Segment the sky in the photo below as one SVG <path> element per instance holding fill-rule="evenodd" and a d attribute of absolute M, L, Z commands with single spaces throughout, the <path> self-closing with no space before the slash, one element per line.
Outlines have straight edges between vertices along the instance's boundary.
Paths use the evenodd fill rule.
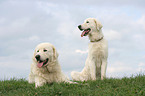
<path fill-rule="evenodd" d="M 112 77 L 114 78 L 118 78 L 134 76 L 140 73 L 145 74 L 145 5 L 145 0 L 71 0 L 73 1 L 67 0 L 1 0 L 0 3 L 0 80 L 3 80 L 13 78 L 23 78 L 27 79 L 30 71 L 30 66 L 32 62 L 32 58 L 35 48 L 39 43 L 46 42 L 52 43 L 56 48 L 59 54 L 59 61 L 63 72 L 71 78 L 70 75 L 71 71 L 81 71 L 85 65 L 86 57 L 87 59 L 89 41 L 88 37 L 81 37 L 81 33 L 77 27 L 79 25 L 83 23 L 85 19 L 90 18 L 95 18 L 102 23 L 103 27 L 102 29 L 104 36 L 108 41 L 108 48 L 109 54 L 108 58 L 107 73 L 106 73 L 108 78 Z"/>

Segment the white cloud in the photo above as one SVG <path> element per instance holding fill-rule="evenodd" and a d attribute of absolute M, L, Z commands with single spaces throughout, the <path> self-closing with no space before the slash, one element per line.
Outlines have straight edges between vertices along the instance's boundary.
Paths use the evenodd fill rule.
<path fill-rule="evenodd" d="M 109 48 L 109 54 L 113 54 L 117 52 L 117 49 L 115 48 Z"/>
<path fill-rule="evenodd" d="M 39 41 L 40 39 L 40 37 L 36 36 L 33 36 L 29 37 L 29 40 L 34 41 Z"/>
<path fill-rule="evenodd" d="M 141 15 L 143 16 L 136 22 L 139 24 L 145 29 L 145 15 Z"/>
<path fill-rule="evenodd" d="M 130 67 L 120 66 L 116 67 L 108 67 L 108 69 L 107 69 L 109 73 L 115 73 L 124 72 L 128 72 L 128 71 L 132 72 L 134 69 Z"/>
<path fill-rule="evenodd" d="M 143 62 L 139 62 L 141 63 L 136 64 L 136 68 L 135 65 L 126 64 L 126 63 L 118 61 L 117 61 L 112 64 L 108 65 L 107 70 L 107 77 L 116 77 L 129 76 L 133 76 L 131 75 L 135 74 L 133 75 L 138 74 L 141 72 L 145 72 L 145 63 Z M 122 76 L 119 76 L 120 75 Z"/>
<path fill-rule="evenodd" d="M 134 33 L 133 38 L 135 41 L 140 41 L 138 42 L 142 41 L 145 41 L 145 34 L 137 34 L 139 33 L 135 34 Z"/>
<path fill-rule="evenodd" d="M 141 57 L 143 58 L 141 59 L 145 59 L 145 55 Z"/>
<path fill-rule="evenodd" d="M 10 21 L 12 20 L 8 21 L 6 18 L 5 21 L 3 24 L 5 26 L 0 26 L 0 37 L 3 38 L 5 37 L 12 38 L 12 36 L 17 36 L 23 32 L 22 30 L 25 29 L 26 26 L 29 22 L 29 18 L 22 18 L 14 20 Z M 7 23 L 8 22 L 10 23 Z M 16 34 L 18 35 L 15 35 Z"/>
<path fill-rule="evenodd" d="M 145 71 L 145 63 L 141 62 L 138 64 L 138 69 L 136 69 L 140 72 Z"/>
<path fill-rule="evenodd" d="M 123 62 L 117 61 L 111 64 L 108 64 L 107 71 L 107 77 L 122 77 L 126 75 L 129 76 L 135 72 L 137 72 L 137 69 L 135 69 L 128 64 L 127 64 Z"/>
<path fill-rule="evenodd" d="M 101 6 L 105 7 L 103 6 L 112 7 L 118 7 L 127 6 L 138 7 L 136 8 L 140 7 L 138 8 L 144 8 L 145 1 L 143 0 L 106 0 L 104 3 L 104 0 L 84 0 L 86 1 L 82 0 L 73 0 L 70 4 L 70 1 L 66 0 L 60 0 L 62 1 L 54 0 L 50 1 L 52 2 L 62 4 L 69 4 L 70 5 L 83 6 L 81 5 L 86 6 L 91 5 L 92 6 L 96 6 L 103 7 Z"/>
<path fill-rule="evenodd" d="M 12 25 L 10 26 L 15 27 L 20 27 L 20 28 L 25 26 L 29 23 L 30 19 L 28 18 L 21 18 L 16 20 L 12 23 Z"/>
<path fill-rule="evenodd" d="M 0 75 L 0 80 L 6 79 L 10 79 L 15 77 L 16 78 L 27 78 L 29 74 L 30 70 L 30 64 L 32 63 L 28 62 L 27 62 L 24 60 L 20 62 L 20 60 L 13 62 L 8 61 L 2 62 L 0 62 L 0 66 L 1 70 Z M 11 67 L 10 65 L 11 63 Z"/>
<path fill-rule="evenodd" d="M 77 53 L 84 54 L 88 53 L 88 50 L 84 51 L 78 49 L 74 51 Z"/>
<path fill-rule="evenodd" d="M 144 45 L 145 37 L 145 33 L 141 33 L 139 34 L 138 32 L 136 35 L 135 33 L 132 37 L 133 40 L 135 44 L 136 48 L 144 50 L 145 48 L 145 43 Z"/>
<path fill-rule="evenodd" d="M 0 24 L 2 24 L 7 20 L 5 18 L 0 18 Z"/>
<path fill-rule="evenodd" d="M 120 40 L 122 37 L 121 33 L 118 32 L 114 30 L 104 30 L 104 34 L 107 39 L 110 40 Z"/>
<path fill-rule="evenodd" d="M 43 1 L 39 1 L 35 3 L 39 6 L 36 6 L 41 9 L 47 13 L 47 14 L 54 13 L 51 11 L 53 8 L 56 9 L 58 8 L 58 5 L 55 3 L 47 2 Z"/>
<path fill-rule="evenodd" d="M 140 67 L 145 67 L 145 63 L 142 62 L 137 65 Z"/>
<path fill-rule="evenodd" d="M 73 21 L 69 20 L 64 20 L 68 22 L 62 22 L 60 23 L 58 29 L 56 30 L 64 36 L 70 38 L 68 37 L 74 34 L 73 31 L 75 27 L 72 25 L 74 25 Z M 70 25 L 70 23 L 71 23 L 71 24 Z"/>

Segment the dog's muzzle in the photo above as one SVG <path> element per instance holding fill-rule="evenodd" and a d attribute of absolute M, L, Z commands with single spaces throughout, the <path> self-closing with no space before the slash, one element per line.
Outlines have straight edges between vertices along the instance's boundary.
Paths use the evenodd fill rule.
<path fill-rule="evenodd" d="M 35 57 L 37 61 L 40 61 L 40 55 L 36 55 Z"/>
<path fill-rule="evenodd" d="M 37 61 L 37 65 L 40 69 L 42 66 L 46 66 L 48 64 L 49 58 L 46 58 L 46 60 L 41 60 L 41 56 L 40 55 L 36 55 L 35 57 Z"/>
<path fill-rule="evenodd" d="M 83 28 L 82 30 L 81 25 L 79 25 L 78 27 L 82 32 L 83 30 Z"/>

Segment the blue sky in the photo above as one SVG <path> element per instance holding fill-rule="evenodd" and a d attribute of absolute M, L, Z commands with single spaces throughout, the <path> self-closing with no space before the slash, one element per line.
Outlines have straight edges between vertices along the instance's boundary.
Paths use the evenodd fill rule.
<path fill-rule="evenodd" d="M 88 44 L 89 42 L 88 37 L 81 38 L 81 33 L 77 27 L 80 23 L 81 25 L 85 19 L 91 17 L 95 18 L 101 22 L 103 26 L 103 32 L 105 37 L 108 41 L 109 45 L 109 52 L 107 73 L 107 77 L 116 77 L 131 76 L 139 73 L 142 71 L 144 74 L 145 66 L 145 10 L 145 0 L 100 0 L 75 0 L 71 1 L 65 0 L 19 0 L 2 0 L 0 3 L 0 66 L 0 80 L 7 79 L 14 77 L 19 78 L 27 78 L 30 71 L 30 65 L 32 62 L 31 57 L 32 59 L 33 52 L 37 44 L 44 42 L 49 42 L 53 44 L 57 48 L 59 55 L 59 61 L 61 65 L 63 72 L 69 76 L 70 76 L 70 72 L 74 70 L 81 71 L 85 65 L 85 61 L 87 57 Z"/>

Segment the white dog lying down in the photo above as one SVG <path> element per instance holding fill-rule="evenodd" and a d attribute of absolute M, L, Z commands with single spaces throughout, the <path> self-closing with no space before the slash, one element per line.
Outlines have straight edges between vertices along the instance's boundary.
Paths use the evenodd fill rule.
<path fill-rule="evenodd" d="M 89 35 L 88 36 L 90 40 L 88 55 L 85 65 L 84 70 L 83 68 L 82 72 L 74 72 L 76 71 L 71 72 L 71 76 L 74 81 L 83 81 L 100 79 L 100 77 L 102 81 L 106 76 L 107 59 L 108 57 L 108 44 L 106 39 L 105 41 L 102 31 L 102 27 L 103 27 L 100 22 L 93 18 L 89 18 L 85 20 L 84 24 L 78 26 L 78 28 L 82 31 L 83 31 L 81 35 L 81 37 L 85 36 Z"/>
<path fill-rule="evenodd" d="M 69 81 L 68 77 L 66 76 L 62 73 L 60 65 L 58 61 L 58 54 L 55 48 L 52 44 L 48 43 L 42 43 L 38 45 L 35 50 L 34 55 L 32 59 L 33 59 L 33 63 L 31 65 L 31 71 L 29 75 L 29 79 L 28 82 L 31 83 L 35 83 L 35 87 L 42 86 L 46 83 L 59 82 L 66 82 L 71 83 L 73 82 Z"/>

